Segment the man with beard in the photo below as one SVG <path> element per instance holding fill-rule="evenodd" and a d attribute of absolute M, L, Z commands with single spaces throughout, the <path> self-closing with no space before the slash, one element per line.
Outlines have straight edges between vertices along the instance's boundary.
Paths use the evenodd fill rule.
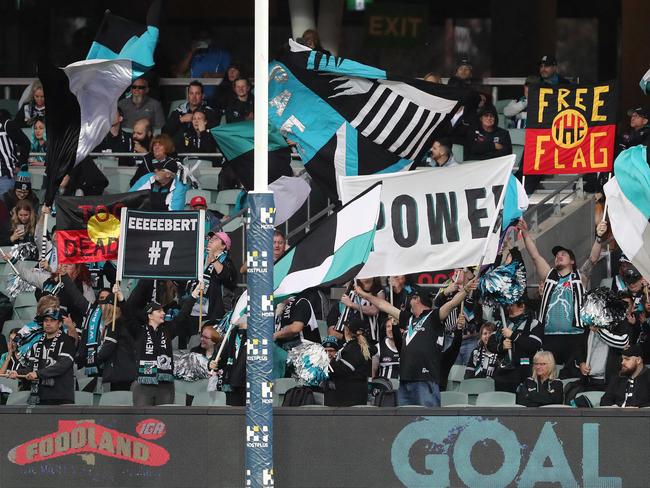
<path fill-rule="evenodd" d="M 135 156 L 130 159 L 131 163 L 130 166 L 137 166 L 136 172 L 130 181 L 131 187 L 143 175 L 151 172 L 154 170 L 152 158 L 149 151 L 153 134 L 150 123 L 148 119 L 139 119 L 134 126 L 132 136 L 132 152 L 142 154 L 142 156 Z"/>
<path fill-rule="evenodd" d="M 136 121 L 144 118 L 148 119 L 154 128 L 161 128 L 164 124 L 165 120 L 163 110 L 160 102 L 148 96 L 149 90 L 149 81 L 143 77 L 135 80 L 131 86 L 131 96 L 123 99 L 119 101 L 118 106 L 122 111 L 124 118 L 123 124 L 127 128 L 132 128 Z"/>
<path fill-rule="evenodd" d="M 621 367 L 619 375 L 611 381 L 600 403 L 601 406 L 638 407 L 646 407 L 650 406 L 650 374 L 644 365 L 641 347 L 638 345 L 633 345 L 622 352 Z"/>
<path fill-rule="evenodd" d="M 545 277 L 542 293 L 539 319 L 544 325 L 544 349 L 552 352 L 558 364 L 566 364 L 580 347 L 584 328 L 581 323 L 580 316 L 580 310 L 592 267 L 600 258 L 601 248 L 603 243 L 602 238 L 608 228 L 603 222 L 597 226 L 597 237 L 593 245 L 588 259 L 578 271 L 576 264 L 576 257 L 572 250 L 562 246 L 556 246 L 551 249 L 554 256 L 554 267 L 552 268 L 540 254 L 533 239 L 530 235 L 526 223 L 521 219 L 517 227 L 522 233 L 525 246 L 535 265 L 539 277 Z"/>
<path fill-rule="evenodd" d="M 218 113 L 208 105 L 204 99 L 204 91 L 202 83 L 194 79 L 188 86 L 187 101 L 178 106 L 169 116 L 161 132 L 168 134 L 174 139 L 178 134 L 192 129 L 193 112 L 200 111 L 204 113 L 207 121 L 207 128 L 209 129 L 219 124 L 220 121 Z"/>

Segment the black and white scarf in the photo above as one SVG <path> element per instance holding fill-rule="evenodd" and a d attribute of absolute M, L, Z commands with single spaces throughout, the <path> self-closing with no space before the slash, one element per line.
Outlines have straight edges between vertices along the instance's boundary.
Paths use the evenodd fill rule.
<path fill-rule="evenodd" d="M 96 357 L 102 338 L 104 330 L 104 324 L 102 318 L 102 310 L 99 304 L 95 304 L 90 310 L 86 317 L 84 327 L 87 331 L 86 342 L 86 364 L 85 371 L 87 376 L 93 377 L 99 375 L 99 370 L 96 364 Z"/>
<path fill-rule="evenodd" d="M 143 349 L 140 353 L 140 357 L 138 369 L 138 383 L 143 384 L 156 385 L 162 382 L 174 382 L 171 342 L 169 344 L 162 324 L 156 331 L 148 323 L 145 327 L 145 340 L 143 343 Z M 159 334 L 159 341 L 154 337 Z"/>
<path fill-rule="evenodd" d="M 30 359 L 32 363 L 32 371 L 37 372 L 41 367 L 41 361 L 45 361 L 45 367 L 49 367 L 56 362 L 53 358 L 57 353 L 62 333 L 60 329 L 52 339 L 50 345 L 46 348 L 44 343 L 47 339 L 44 333 L 35 345 L 33 349 L 33 353 Z M 32 382 L 29 401 L 29 405 L 36 405 L 40 403 L 39 388 L 40 385 L 49 386 L 54 386 L 54 378 L 40 378 Z"/>

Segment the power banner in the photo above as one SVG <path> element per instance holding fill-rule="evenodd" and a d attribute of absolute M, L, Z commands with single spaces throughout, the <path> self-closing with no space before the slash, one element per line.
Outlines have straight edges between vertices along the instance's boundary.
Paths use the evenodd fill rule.
<path fill-rule="evenodd" d="M 608 172 L 612 169 L 616 124 L 617 96 L 617 86 L 615 82 L 595 85 L 565 85 L 559 86 L 537 85 L 529 88 L 524 158 L 524 174 L 534 175 L 541 174 L 573 174 L 597 172 Z"/>
<path fill-rule="evenodd" d="M 118 241 L 120 234 L 120 217 L 122 208 L 126 207 L 135 209 L 144 208 L 149 204 L 149 191 L 140 191 L 120 194 L 96 196 L 72 197 L 57 197 L 55 201 L 57 230 L 56 235 L 56 241 L 59 263 L 84 263 L 114 260 L 118 258 Z"/>
<path fill-rule="evenodd" d="M 203 268 L 205 221 L 204 211 L 181 211 L 169 212 L 135 211 L 123 209 L 121 220 L 121 240 L 118 259 L 118 280 L 125 278 L 174 279 L 185 280 L 200 279 Z"/>
<path fill-rule="evenodd" d="M 379 220 L 374 240 L 374 248 L 358 277 L 368 277 L 394 275 L 478 265 L 484 253 L 484 264 L 493 262 L 497 253 L 499 228 L 495 227 L 508 181 L 515 161 L 514 155 L 447 168 L 423 169 L 410 172 L 339 178 L 339 188 L 341 199 L 345 203 L 378 181 L 383 182 Z"/>

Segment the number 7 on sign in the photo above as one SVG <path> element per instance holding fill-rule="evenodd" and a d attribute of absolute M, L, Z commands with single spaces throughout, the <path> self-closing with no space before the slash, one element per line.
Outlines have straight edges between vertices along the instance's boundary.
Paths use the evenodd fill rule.
<path fill-rule="evenodd" d="M 151 245 L 148 251 L 149 265 L 156 266 L 161 255 L 161 249 L 163 248 L 166 250 L 164 258 L 163 265 L 169 265 L 170 263 L 171 252 L 174 246 L 174 241 L 152 241 Z"/>

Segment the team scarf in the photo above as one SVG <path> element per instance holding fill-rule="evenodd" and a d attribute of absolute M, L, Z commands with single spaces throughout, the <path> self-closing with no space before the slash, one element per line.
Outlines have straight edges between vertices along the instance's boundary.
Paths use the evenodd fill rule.
<path fill-rule="evenodd" d="M 94 377 L 99 375 L 99 368 L 95 365 L 96 360 L 96 356 L 104 330 L 104 324 L 102 318 L 102 312 L 100 304 L 95 304 L 86 316 L 84 327 L 87 331 L 86 346 L 86 363 L 85 372 L 87 376 Z"/>
<path fill-rule="evenodd" d="M 17 333 L 14 339 L 16 346 L 16 356 L 20 364 L 23 366 L 27 366 L 27 356 L 29 352 L 33 347 L 44 335 L 43 326 L 41 322 L 35 321 L 31 321 L 22 327 Z"/>
<path fill-rule="evenodd" d="M 157 343 L 154 337 L 154 329 L 146 323 L 145 328 L 145 340 L 143 344 L 143 349 L 140 353 L 140 357 L 137 380 L 139 384 L 157 385 L 163 382 L 174 382 L 171 343 L 168 344 L 166 335 L 164 330 L 161 331 L 160 337 L 160 341 Z M 163 323 L 158 327 L 164 327 Z"/>
<path fill-rule="evenodd" d="M 199 307 L 202 307 L 203 312 L 205 315 L 208 305 L 208 299 L 207 295 L 209 288 L 211 276 L 214 269 L 214 263 L 217 262 L 224 264 L 228 256 L 228 251 L 223 251 L 205 267 L 202 279 L 204 288 L 203 293 L 203 300 L 198 299 L 192 309 L 191 314 L 193 316 L 199 316 Z M 190 296 L 192 291 L 196 286 L 198 282 L 196 280 L 188 282 L 185 291 L 185 297 Z M 206 252 L 206 259 L 210 255 Z M 223 297 L 223 284 L 221 291 Z"/>
<path fill-rule="evenodd" d="M 63 332 L 59 329 L 56 334 L 52 339 L 50 344 L 46 349 L 44 344 L 46 337 L 44 333 L 32 349 L 33 353 L 29 359 L 32 364 L 32 371 L 37 372 L 40 368 L 41 360 L 45 361 L 45 367 L 51 366 L 50 360 L 56 353 L 59 347 L 59 342 Z M 32 381 L 31 385 L 30 396 L 28 402 L 31 405 L 38 405 L 40 401 L 39 391 L 40 385 L 49 386 L 54 386 L 54 378 L 40 378 L 36 381 Z"/>

